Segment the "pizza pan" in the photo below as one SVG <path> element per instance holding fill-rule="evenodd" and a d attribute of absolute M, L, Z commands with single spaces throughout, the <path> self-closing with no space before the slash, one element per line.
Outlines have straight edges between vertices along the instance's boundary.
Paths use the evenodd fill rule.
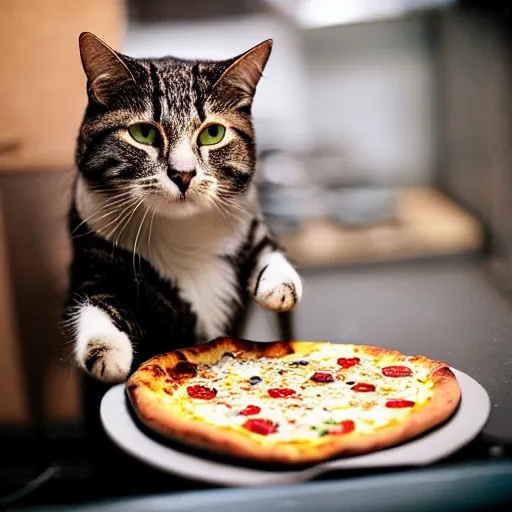
<path fill-rule="evenodd" d="M 419 437 L 400 445 L 365 455 L 336 459 L 314 465 L 298 470 L 269 470 L 222 462 L 208 458 L 208 455 L 198 456 L 161 443 L 148 435 L 138 426 L 128 408 L 123 384 L 113 387 L 103 397 L 100 408 L 100 415 L 103 426 L 107 434 L 120 449 L 142 462 L 159 470 L 191 479 L 226 486 L 239 487 L 284 484 L 310 480 L 331 471 L 414 466 L 424 466 L 441 460 L 456 452 L 475 438 L 480 432 L 488 418 L 491 407 L 490 400 L 486 391 L 479 383 L 465 373 L 453 369 L 462 391 L 461 403 L 452 417 L 441 426 Z"/>

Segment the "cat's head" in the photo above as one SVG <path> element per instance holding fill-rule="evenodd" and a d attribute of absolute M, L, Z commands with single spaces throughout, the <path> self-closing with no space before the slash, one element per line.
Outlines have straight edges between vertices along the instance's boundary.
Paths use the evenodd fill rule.
<path fill-rule="evenodd" d="M 93 34 L 83 33 L 80 37 L 80 51 L 87 82 L 89 102 L 79 135 L 76 157 L 78 168 L 88 189 L 104 196 L 113 203 L 133 208 L 138 203 L 169 216 L 183 216 L 216 208 L 225 209 L 247 192 L 255 170 L 255 145 L 251 114 L 251 107 L 256 88 L 271 51 L 272 41 L 265 41 L 239 56 L 225 61 L 192 61 L 173 58 L 147 59 L 130 58 L 113 50 Z"/>

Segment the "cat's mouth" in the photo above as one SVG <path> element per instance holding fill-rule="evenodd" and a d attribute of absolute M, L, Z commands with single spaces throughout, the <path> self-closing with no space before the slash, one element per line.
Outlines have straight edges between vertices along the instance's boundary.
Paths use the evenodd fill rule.
<path fill-rule="evenodd" d="M 174 218 L 191 216 L 211 210 L 211 205 L 207 198 L 200 192 L 190 188 L 186 191 L 177 193 L 164 186 L 153 190 L 148 198 L 154 208 L 160 213 L 165 216 Z"/>

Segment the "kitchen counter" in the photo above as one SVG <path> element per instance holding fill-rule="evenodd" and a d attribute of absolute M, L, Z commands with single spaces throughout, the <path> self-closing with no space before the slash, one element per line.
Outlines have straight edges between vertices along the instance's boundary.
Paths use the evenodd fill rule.
<path fill-rule="evenodd" d="M 376 265 L 347 266 L 336 268 L 303 270 L 304 296 L 295 313 L 295 338 L 303 340 L 316 340 L 375 345 L 398 350 L 406 354 L 421 355 L 442 361 L 470 375 L 485 387 L 491 398 L 492 413 L 482 435 L 490 442 L 512 444 L 512 306 L 487 279 L 478 261 L 468 258 L 400 262 Z M 250 339 L 270 341 L 276 337 L 272 316 L 258 308 L 254 308 L 245 336 Z"/>
<path fill-rule="evenodd" d="M 435 510 L 461 510 L 470 511 L 487 510 L 505 511 L 512 500 L 512 462 L 494 462 L 485 467 L 480 464 L 471 464 L 461 468 L 430 469 L 385 475 L 369 476 L 326 482 L 314 482 L 270 488 L 219 490 L 160 495 L 139 498 L 112 500 L 76 507 L 46 507 L 39 509 L 27 509 L 26 512 L 113 512 L 201 512 L 206 510 L 229 512 L 262 512 L 283 512 L 287 511 L 306 512 L 317 510 L 324 512 L 354 511 L 361 512 L 395 512 L 402 511 L 429 512 Z"/>
<path fill-rule="evenodd" d="M 481 249 L 484 236 L 482 226 L 470 213 L 435 189 L 424 187 L 396 188 L 397 199 L 393 219 L 352 227 L 325 218 L 303 219 L 300 228 L 295 232 L 282 236 L 282 242 L 292 260 L 303 268 L 312 268 L 359 263 L 363 262 L 372 263 L 391 261 L 401 261 L 410 258 L 463 254 L 474 254 Z"/>
<path fill-rule="evenodd" d="M 454 455 L 427 468 L 397 468 L 357 471 L 341 471 L 323 476 L 314 482 L 273 488 L 220 490 L 212 490 L 211 486 L 162 473 L 140 464 L 115 448 L 108 439 L 79 440 L 61 448 L 48 447 L 48 451 L 61 465 L 60 474 L 18 505 L 54 504 L 48 510 L 57 510 L 55 504 L 95 502 L 89 509 L 86 504 L 61 509 L 78 511 L 97 510 L 204 510 L 207 502 L 211 510 L 266 510 L 271 511 L 292 510 L 340 510 L 339 503 L 347 504 L 347 510 L 398 510 L 440 510 L 450 508 L 462 510 L 506 510 L 503 504 L 512 502 L 512 307 L 487 279 L 478 261 L 468 258 L 416 261 L 303 271 L 304 297 L 295 317 L 296 339 L 373 344 L 442 360 L 476 379 L 487 389 L 492 401 L 491 416 L 481 436 Z M 274 316 L 254 307 L 245 335 L 248 339 L 275 340 L 276 326 Z M 24 443 L 23 454 L 33 449 Z"/>

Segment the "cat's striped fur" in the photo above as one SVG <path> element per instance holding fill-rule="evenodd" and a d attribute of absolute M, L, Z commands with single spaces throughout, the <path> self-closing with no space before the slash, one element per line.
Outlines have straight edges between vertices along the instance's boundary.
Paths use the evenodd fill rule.
<path fill-rule="evenodd" d="M 220 62 L 188 61 L 171 58 L 137 60 L 117 53 L 91 33 L 83 33 L 80 39 L 81 57 L 88 80 L 89 101 L 79 136 L 76 155 L 78 170 L 70 221 L 74 252 L 68 300 L 64 312 L 68 335 L 73 339 L 78 366 L 99 379 L 109 383 L 122 381 L 139 363 L 156 354 L 232 333 L 251 295 L 261 306 L 274 311 L 289 311 L 300 299 L 302 292 L 301 280 L 271 235 L 260 214 L 253 178 L 256 154 L 250 111 L 255 89 L 270 53 L 271 41 L 265 41 L 237 58 Z M 160 131 L 161 147 L 137 143 L 126 128 L 138 122 L 152 123 Z M 197 137 L 202 129 L 213 121 L 226 127 L 224 140 L 212 146 L 198 146 Z M 188 176 L 188 187 L 183 191 L 175 176 Z"/>

